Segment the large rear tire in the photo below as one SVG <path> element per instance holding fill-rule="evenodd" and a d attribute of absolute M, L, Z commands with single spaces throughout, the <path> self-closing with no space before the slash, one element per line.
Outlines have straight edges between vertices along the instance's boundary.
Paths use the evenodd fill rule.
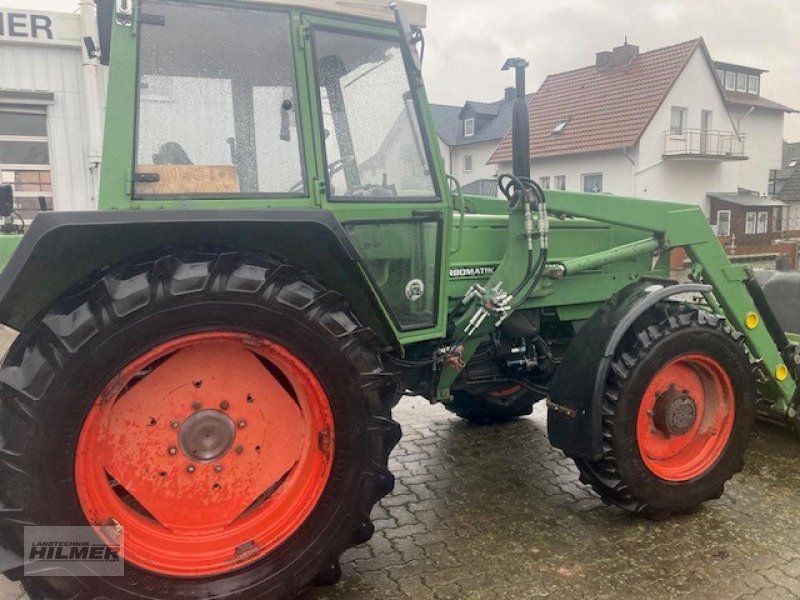
<path fill-rule="evenodd" d="M 591 486 L 605 502 L 648 518 L 663 519 L 674 513 L 690 512 L 706 501 L 721 497 L 726 482 L 743 467 L 743 456 L 747 446 L 755 409 L 755 387 L 751 364 L 742 344 L 742 336 L 733 332 L 722 318 L 702 310 L 670 309 L 657 308 L 627 334 L 615 358 L 604 394 L 602 412 L 603 457 L 598 461 L 576 460 L 583 482 Z"/>
<path fill-rule="evenodd" d="M 294 597 L 313 582 L 333 583 L 339 575 L 338 557 L 344 550 L 372 536 L 371 507 L 394 487 L 386 462 L 401 433 L 389 412 L 400 395 L 396 377 L 383 369 L 374 335 L 352 315 L 344 298 L 304 271 L 274 259 L 239 253 L 178 251 L 115 267 L 65 296 L 11 347 L 0 372 L 0 541 L 14 554 L 21 557 L 24 525 L 93 525 L 104 542 L 109 542 L 100 526 L 115 523 L 125 530 L 126 569 L 124 577 L 25 577 L 22 582 L 33 598 L 118 599 L 277 599 Z"/>

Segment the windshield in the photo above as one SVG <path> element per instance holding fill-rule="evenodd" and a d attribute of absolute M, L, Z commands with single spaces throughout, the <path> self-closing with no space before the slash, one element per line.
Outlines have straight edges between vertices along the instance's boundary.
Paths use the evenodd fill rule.
<path fill-rule="evenodd" d="M 320 30 L 315 32 L 315 57 L 323 118 L 330 196 L 335 197 L 402 198 L 435 198 L 435 190 L 401 51 L 398 41 Z"/>

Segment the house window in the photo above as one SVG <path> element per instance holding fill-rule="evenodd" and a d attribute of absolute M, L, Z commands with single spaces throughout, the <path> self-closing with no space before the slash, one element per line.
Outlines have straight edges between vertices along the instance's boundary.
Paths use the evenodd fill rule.
<path fill-rule="evenodd" d="M 757 222 L 757 234 L 764 234 L 768 233 L 769 229 L 769 212 L 759 212 Z"/>
<path fill-rule="evenodd" d="M 721 85 L 724 85 L 725 81 L 725 74 L 724 70 L 720 69 L 717 69 L 716 71 L 719 81 Z"/>
<path fill-rule="evenodd" d="M 44 108 L 32 107 L 0 107 L 0 183 L 13 185 L 15 194 L 15 209 L 21 219 L 30 220 L 40 209 L 42 202 L 49 209 L 53 209 L 53 191 L 51 173 L 46 112 Z"/>
<path fill-rule="evenodd" d="M 673 106 L 671 109 L 670 130 L 672 135 L 682 135 L 686 129 L 687 115 L 688 112 L 686 108 Z"/>
<path fill-rule="evenodd" d="M 603 174 L 586 174 L 582 175 L 583 187 L 583 192 L 588 193 L 601 193 L 603 190 Z"/>
<path fill-rule="evenodd" d="M 729 236 L 731 232 L 731 210 L 718 210 L 717 213 L 717 234 L 720 236 Z"/>
<path fill-rule="evenodd" d="M 725 73 L 725 89 L 728 91 L 735 91 L 736 79 L 736 74 L 729 71 Z"/>
<path fill-rule="evenodd" d="M 759 77 L 751 74 L 748 78 L 748 93 L 759 95 Z"/>
<path fill-rule="evenodd" d="M 757 213 L 753 212 L 747 212 L 745 222 L 745 234 L 755 234 L 756 232 Z"/>
<path fill-rule="evenodd" d="M 553 189 L 562 191 L 566 190 L 566 176 L 562 175 L 558 175 L 554 177 L 554 184 Z"/>
<path fill-rule="evenodd" d="M 739 73 L 736 77 L 737 77 L 736 90 L 738 92 L 747 92 L 747 75 Z"/>
<path fill-rule="evenodd" d="M 475 132 L 475 118 L 468 118 L 470 119 L 465 119 L 464 124 L 464 137 L 470 137 L 474 136 Z"/>
<path fill-rule="evenodd" d="M 464 173 L 468 173 L 473 171 L 473 159 L 472 155 L 465 155 L 464 158 Z"/>
<path fill-rule="evenodd" d="M 540 186 L 544 189 L 550 189 L 550 178 L 551 177 L 547 176 L 545 177 L 541 177 L 539 181 L 540 182 Z"/>

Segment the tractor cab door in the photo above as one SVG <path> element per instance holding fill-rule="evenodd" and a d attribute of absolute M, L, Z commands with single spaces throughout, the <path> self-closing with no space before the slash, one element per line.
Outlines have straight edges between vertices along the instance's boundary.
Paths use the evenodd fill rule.
<path fill-rule="evenodd" d="M 402 342 L 444 337 L 447 301 L 443 294 L 450 220 L 449 195 L 420 77 L 404 45 L 398 28 L 390 24 L 382 26 L 306 13 L 300 34 L 305 51 L 315 129 L 315 140 L 320 206 L 332 211 L 344 225 L 362 256 L 362 265 Z"/>

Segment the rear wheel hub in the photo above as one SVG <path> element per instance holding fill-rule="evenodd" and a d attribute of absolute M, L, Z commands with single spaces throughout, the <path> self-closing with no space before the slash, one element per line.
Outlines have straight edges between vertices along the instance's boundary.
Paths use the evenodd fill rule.
<path fill-rule="evenodd" d="M 189 417 L 181 428 L 178 438 L 180 447 L 184 455 L 192 461 L 205 462 L 215 461 L 228 453 L 236 438 L 236 428 L 232 419 L 222 412 L 215 410 L 202 410 Z"/>

